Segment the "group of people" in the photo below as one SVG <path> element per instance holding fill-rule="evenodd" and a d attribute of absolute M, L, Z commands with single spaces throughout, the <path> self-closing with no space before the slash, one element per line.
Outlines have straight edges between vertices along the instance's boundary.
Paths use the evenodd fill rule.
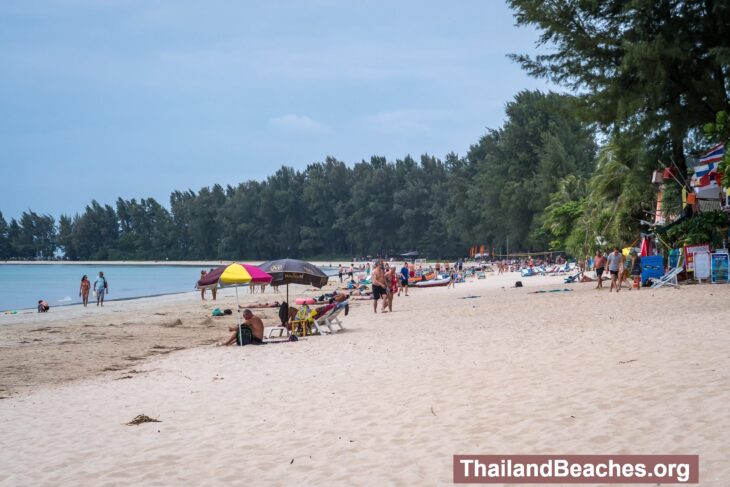
<path fill-rule="evenodd" d="M 97 306 L 103 306 L 105 295 L 109 293 L 108 282 L 102 271 L 100 271 L 97 278 L 92 285 L 87 275 L 83 275 L 81 279 L 79 291 L 79 297 L 81 297 L 83 306 L 88 307 L 89 295 L 92 289 L 96 296 L 96 302 Z M 50 307 L 46 301 L 42 299 L 38 301 L 37 310 L 40 313 L 49 311 Z"/>
<path fill-rule="evenodd" d="M 92 285 L 86 274 L 82 276 L 80 287 L 78 295 L 82 298 L 83 306 L 87 307 L 89 299 L 89 294 L 92 288 L 95 294 L 97 306 L 103 306 L 104 300 L 104 296 L 109 293 L 108 281 L 104 275 L 104 271 L 100 271 L 97 278 Z"/>
<path fill-rule="evenodd" d="M 381 313 L 392 312 L 393 308 L 393 300 L 395 295 L 400 296 L 403 291 L 408 297 L 408 287 L 411 271 L 407 262 L 398 270 L 393 266 L 380 260 L 375 263 L 371 278 L 372 286 L 373 308 L 375 313 L 377 313 L 378 307 L 378 301 L 382 299 Z"/>
<path fill-rule="evenodd" d="M 623 254 L 617 246 L 605 256 L 597 249 L 592 263 L 597 276 L 597 284 L 596 289 L 603 289 L 603 274 L 608 270 L 611 282 L 609 293 L 615 289 L 618 293 L 621 289 L 624 281 L 628 279 L 629 271 L 634 283 L 629 281 L 629 291 L 633 285 L 637 290 L 641 288 L 641 258 L 636 250 L 632 250 L 629 268 L 626 267 L 626 260 Z"/>

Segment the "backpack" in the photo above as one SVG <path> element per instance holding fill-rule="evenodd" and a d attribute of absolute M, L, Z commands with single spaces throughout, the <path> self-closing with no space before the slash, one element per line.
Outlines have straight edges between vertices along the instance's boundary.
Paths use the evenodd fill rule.
<path fill-rule="evenodd" d="M 252 329 L 246 325 L 242 325 L 238 327 L 237 339 L 236 337 L 237 344 L 241 346 L 253 343 L 253 336 Z"/>

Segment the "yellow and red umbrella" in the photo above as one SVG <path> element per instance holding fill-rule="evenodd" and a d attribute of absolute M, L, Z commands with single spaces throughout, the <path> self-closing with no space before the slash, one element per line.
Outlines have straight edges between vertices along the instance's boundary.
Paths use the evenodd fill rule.
<path fill-rule="evenodd" d="M 273 277 L 257 267 L 249 264 L 233 263 L 232 264 L 220 266 L 212 270 L 200 279 L 197 284 L 198 288 L 205 288 L 235 286 L 253 284 L 269 284 Z"/>

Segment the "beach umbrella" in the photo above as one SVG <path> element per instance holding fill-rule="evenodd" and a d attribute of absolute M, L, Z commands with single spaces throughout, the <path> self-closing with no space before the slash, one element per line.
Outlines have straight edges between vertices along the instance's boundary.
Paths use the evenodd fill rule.
<path fill-rule="evenodd" d="M 327 284 L 329 277 L 320 269 L 314 265 L 308 262 L 294 259 L 281 259 L 272 261 L 265 262 L 259 266 L 261 270 L 272 276 L 271 285 L 276 286 L 283 285 L 287 286 L 286 299 L 289 303 L 289 283 L 309 285 L 320 288 Z"/>
<path fill-rule="evenodd" d="M 198 281 L 197 286 L 200 289 L 207 288 L 236 286 L 236 291 L 237 303 L 239 302 L 238 293 L 238 286 L 256 284 L 269 284 L 272 280 L 272 276 L 263 271 L 259 268 L 249 264 L 234 263 L 226 265 L 220 266 L 210 271 Z"/>

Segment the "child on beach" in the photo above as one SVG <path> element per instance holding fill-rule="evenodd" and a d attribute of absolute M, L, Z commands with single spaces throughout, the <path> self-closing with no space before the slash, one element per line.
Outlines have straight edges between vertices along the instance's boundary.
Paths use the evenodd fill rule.
<path fill-rule="evenodd" d="M 48 311 L 50 308 L 50 306 L 43 300 L 39 300 L 38 302 L 38 306 L 37 308 L 39 313 L 41 313 L 48 312 Z"/>

